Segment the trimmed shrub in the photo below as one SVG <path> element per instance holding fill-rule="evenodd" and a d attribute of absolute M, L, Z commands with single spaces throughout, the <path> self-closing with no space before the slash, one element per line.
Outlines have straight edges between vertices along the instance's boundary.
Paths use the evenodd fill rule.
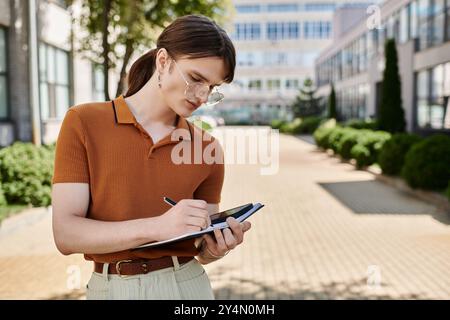
<path fill-rule="evenodd" d="M 369 149 L 363 145 L 359 144 L 357 144 L 352 147 L 351 152 L 351 157 L 355 159 L 356 161 L 356 165 L 359 169 L 360 168 L 370 165 L 372 160 L 372 157 Z"/>
<path fill-rule="evenodd" d="M 382 131 L 360 130 L 360 136 L 358 140 L 358 144 L 362 145 L 368 149 L 370 153 L 370 158 L 367 165 L 370 165 L 376 162 L 383 146 L 385 142 L 389 140 L 391 136 L 388 132 Z"/>
<path fill-rule="evenodd" d="M 416 188 L 420 188 L 432 190 L 442 190 L 447 187 L 450 176 L 450 137 L 445 135 L 438 134 L 425 139 L 412 146 L 405 157 L 405 163 L 401 171 L 402 175 L 411 187 Z"/>
<path fill-rule="evenodd" d="M 342 138 L 347 131 L 349 129 L 346 129 L 341 127 L 337 127 L 330 133 L 329 140 L 329 147 L 336 153 L 337 153 L 340 142 Z"/>
<path fill-rule="evenodd" d="M 6 206 L 7 204 L 6 198 L 5 198 L 4 194 L 3 187 L 0 182 L 0 207 Z"/>
<path fill-rule="evenodd" d="M 329 148 L 329 136 L 334 129 L 334 128 L 325 127 L 321 127 L 316 130 L 313 135 L 316 143 L 318 147 L 325 149 L 325 150 Z"/>
<path fill-rule="evenodd" d="M 284 133 L 294 134 L 298 133 L 298 131 L 302 123 L 302 119 L 300 118 L 295 118 L 292 122 L 283 124 L 280 128 L 280 131 Z"/>
<path fill-rule="evenodd" d="M 362 129 L 377 130 L 377 122 L 375 121 L 369 121 L 358 119 L 351 119 L 344 123 L 344 126 L 356 129 Z"/>
<path fill-rule="evenodd" d="M 319 126 L 323 120 L 324 119 L 320 117 L 310 116 L 312 117 L 307 117 L 303 119 L 303 120 L 297 129 L 297 132 L 294 133 L 313 133 Z"/>
<path fill-rule="evenodd" d="M 394 134 L 391 139 L 386 142 L 383 147 L 380 153 L 378 158 L 378 162 L 384 174 L 391 175 L 399 175 L 404 164 L 405 156 L 406 154 L 413 145 L 421 140 L 421 139 L 418 135 L 405 133 L 400 133 L 398 134 Z"/>
<path fill-rule="evenodd" d="M 329 119 L 321 124 L 318 128 L 314 131 L 313 136 L 317 145 L 321 148 L 325 149 L 325 150 L 329 148 L 329 136 L 336 126 L 336 120 L 334 119 Z"/>
<path fill-rule="evenodd" d="M 347 159 L 347 160 L 351 159 L 351 150 L 353 146 L 357 144 L 360 134 L 359 130 L 354 129 L 350 128 L 346 128 L 343 135 L 338 144 L 337 152 L 343 157 L 341 158 Z"/>
<path fill-rule="evenodd" d="M 34 206 L 48 206 L 51 202 L 51 180 L 53 172 L 54 150 L 54 146 L 50 146 L 38 147 L 30 143 L 17 142 L 10 146 L 0 150 L 0 173 L 4 195 L 8 203 L 13 204 L 31 204 Z"/>
<path fill-rule="evenodd" d="M 287 121 L 276 119 L 271 121 L 271 128 L 276 129 L 280 129 L 286 122 Z"/>

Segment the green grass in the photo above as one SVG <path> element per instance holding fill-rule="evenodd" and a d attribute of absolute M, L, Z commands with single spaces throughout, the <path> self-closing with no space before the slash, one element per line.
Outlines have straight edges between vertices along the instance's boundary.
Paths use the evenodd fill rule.
<path fill-rule="evenodd" d="M 9 205 L 5 207 L 0 207 L 0 223 L 5 219 L 10 216 L 14 214 L 18 213 L 30 206 L 21 204 L 19 205 Z"/>

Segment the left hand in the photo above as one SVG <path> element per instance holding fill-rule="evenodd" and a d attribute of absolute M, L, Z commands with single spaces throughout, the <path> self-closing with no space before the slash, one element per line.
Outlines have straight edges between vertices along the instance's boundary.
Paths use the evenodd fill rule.
<path fill-rule="evenodd" d="M 205 257 L 210 258 L 217 259 L 224 256 L 231 250 L 243 242 L 244 237 L 244 233 L 251 228 L 251 223 L 247 221 L 240 223 L 233 217 L 229 217 L 226 221 L 230 227 L 222 230 L 214 229 L 215 241 L 211 235 L 206 234 L 203 236 L 204 242 L 205 241 L 203 250 L 205 251 Z"/>

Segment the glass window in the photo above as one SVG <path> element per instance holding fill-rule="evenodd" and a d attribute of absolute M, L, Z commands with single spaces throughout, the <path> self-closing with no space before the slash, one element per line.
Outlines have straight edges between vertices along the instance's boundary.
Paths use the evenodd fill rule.
<path fill-rule="evenodd" d="M 446 29 L 447 27 L 446 34 L 446 40 L 449 41 L 450 39 L 450 0 L 447 0 L 446 18 Z"/>
<path fill-rule="evenodd" d="M 5 29 L 1 28 L 0 29 L 0 72 L 6 72 L 6 68 L 7 64 L 6 59 L 6 34 Z"/>
<path fill-rule="evenodd" d="M 298 4 L 269 4 L 268 7 L 268 11 L 271 12 L 295 12 L 299 10 Z"/>
<path fill-rule="evenodd" d="M 291 39 L 298 39 L 299 37 L 299 29 L 298 22 L 269 22 L 267 25 L 267 35 L 268 39 L 272 40 Z"/>
<path fill-rule="evenodd" d="M 435 6 L 434 4 L 434 0 L 419 0 L 418 5 L 418 25 L 419 47 L 421 50 L 429 47 L 439 42 L 443 34 L 443 29 L 444 27 L 441 21 L 442 19 L 435 16 L 435 8 L 439 7 L 439 5 Z M 442 29 L 440 31 L 436 30 L 440 28 Z M 438 24 L 442 24 L 441 28 Z"/>
<path fill-rule="evenodd" d="M 366 44 L 367 38 L 365 33 L 364 35 L 362 35 L 359 41 L 359 45 L 358 49 L 360 58 L 359 61 L 359 71 L 361 72 L 366 70 L 367 66 L 367 53 L 366 49 L 367 45 Z"/>
<path fill-rule="evenodd" d="M 411 38 L 416 38 L 418 35 L 418 21 L 417 23 L 418 15 L 418 11 L 417 0 L 410 3 L 410 23 L 409 27 L 410 29 L 409 33 Z"/>
<path fill-rule="evenodd" d="M 256 40 L 260 39 L 260 24 L 258 23 L 236 23 L 235 26 L 235 31 L 234 38 L 237 40 Z"/>
<path fill-rule="evenodd" d="M 267 81 L 267 89 L 269 90 L 273 90 L 280 89 L 280 83 L 281 85 L 280 79 L 270 79 L 268 80 Z"/>
<path fill-rule="evenodd" d="M 379 29 L 377 33 L 378 35 L 378 48 L 377 52 L 379 53 L 383 53 L 384 52 L 384 48 L 386 37 L 386 24 L 384 23 L 382 23 L 381 29 Z"/>
<path fill-rule="evenodd" d="M 8 105 L 7 86 L 7 81 L 6 76 L 0 76 L 0 118 L 7 118 L 8 114 Z"/>
<path fill-rule="evenodd" d="M 438 99 L 443 96 L 444 75 L 444 65 L 438 65 L 432 69 L 432 73 L 431 92 L 431 99 L 434 100 Z"/>
<path fill-rule="evenodd" d="M 8 86 L 7 65 L 7 51 L 6 34 L 6 30 L 0 27 L 0 118 L 8 118 Z"/>
<path fill-rule="evenodd" d="M 69 58 L 68 54 L 64 51 L 60 50 L 57 50 L 56 53 L 56 83 L 64 85 L 68 85 L 69 83 Z"/>
<path fill-rule="evenodd" d="M 332 30 L 331 29 L 331 22 L 327 21 L 305 21 L 303 27 L 303 37 L 309 39 L 323 39 L 330 38 Z"/>
<path fill-rule="evenodd" d="M 248 84 L 248 88 L 251 90 L 261 90 L 262 86 L 262 82 L 261 80 L 257 80 L 253 79 L 255 80 L 249 80 Z"/>
<path fill-rule="evenodd" d="M 444 65 L 444 72 L 443 91 L 443 95 L 448 97 L 449 95 L 450 97 L 450 62 Z"/>
<path fill-rule="evenodd" d="M 423 128 L 440 130 L 445 129 L 450 129 L 450 103 L 449 99 L 450 91 L 450 63 L 438 65 L 431 69 L 421 71 L 417 73 L 417 91 L 417 123 L 419 127 Z"/>
<path fill-rule="evenodd" d="M 286 88 L 289 89 L 295 89 L 299 88 L 299 80 L 297 79 L 287 79 L 286 82 Z"/>
<path fill-rule="evenodd" d="M 261 9 L 260 5 L 237 5 L 236 7 L 236 11 L 239 13 L 257 13 L 261 11 Z"/>
<path fill-rule="evenodd" d="M 69 56 L 68 52 L 46 44 L 41 42 L 39 49 L 39 56 L 40 94 L 41 116 L 43 120 L 54 118 L 59 119 L 63 118 L 70 105 L 70 83 L 69 60 Z"/>
<path fill-rule="evenodd" d="M 429 74 L 428 70 L 424 70 L 417 73 L 417 82 L 416 86 L 417 86 L 416 92 L 417 96 L 417 123 L 420 128 L 425 128 L 430 126 L 430 122 L 428 108 L 429 86 Z"/>
<path fill-rule="evenodd" d="M 104 89 L 104 78 L 102 68 L 102 66 L 94 63 L 92 63 L 92 77 L 93 83 L 92 85 L 93 91 L 92 93 L 94 101 L 103 101 L 105 100 Z"/>
<path fill-rule="evenodd" d="M 410 5 L 406 6 L 407 7 L 402 8 L 400 15 L 400 32 L 399 36 L 400 43 L 403 43 L 409 40 L 409 33 L 410 29 L 409 25 L 410 21 Z"/>
<path fill-rule="evenodd" d="M 444 98 L 443 94 L 444 78 L 444 65 L 438 65 L 432 69 L 431 97 L 430 102 L 430 120 L 431 128 L 439 129 L 443 129 L 444 111 Z"/>
<path fill-rule="evenodd" d="M 305 9 L 305 11 L 334 11 L 336 6 L 334 3 L 306 3 L 304 7 Z"/>
<path fill-rule="evenodd" d="M 432 8 L 432 22 L 429 23 L 432 27 L 431 32 L 431 41 L 430 39 L 432 45 L 436 45 L 440 44 L 444 41 L 445 21 L 445 0 L 434 0 Z"/>

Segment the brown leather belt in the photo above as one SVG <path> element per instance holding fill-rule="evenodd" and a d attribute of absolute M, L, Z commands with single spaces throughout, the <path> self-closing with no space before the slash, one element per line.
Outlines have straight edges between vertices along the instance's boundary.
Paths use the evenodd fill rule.
<path fill-rule="evenodd" d="M 146 274 L 153 271 L 174 266 L 173 263 L 172 256 L 155 259 L 149 259 L 127 260 L 123 260 L 116 262 L 110 263 L 108 267 L 108 274 L 117 274 L 121 276 L 128 276 L 142 274 Z M 98 273 L 102 273 L 104 263 L 94 262 L 94 271 Z M 178 257 L 179 264 L 183 264 L 190 261 L 195 257 Z"/>

